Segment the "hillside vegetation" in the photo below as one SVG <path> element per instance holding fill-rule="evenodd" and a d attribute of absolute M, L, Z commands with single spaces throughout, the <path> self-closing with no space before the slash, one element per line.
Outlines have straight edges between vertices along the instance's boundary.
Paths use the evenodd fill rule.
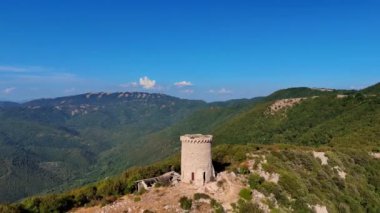
<path fill-rule="evenodd" d="M 380 94 L 380 83 L 378 83 L 376 84 L 366 88 L 361 91 L 362 92 L 366 94 L 373 95 Z"/>
<path fill-rule="evenodd" d="M 47 190 L 65 188 L 90 182 L 106 176 L 119 173 L 129 167 L 141 163 L 136 158 L 145 154 L 137 153 L 133 150 L 140 145 L 137 141 L 142 137 L 165 128 L 189 116 L 192 112 L 206 107 L 206 102 L 186 100 L 160 94 L 134 93 L 99 93 L 97 94 L 87 94 L 62 98 L 37 100 L 21 104 L 3 104 L 0 108 L 0 168 L 0 201 L 12 201 Z M 115 162 L 107 159 L 119 157 L 124 160 Z M 129 147 L 119 153 L 119 147 Z M 143 161 L 142 163 L 149 163 L 149 161 Z M 109 164 L 115 164 L 111 168 Z"/>
<path fill-rule="evenodd" d="M 368 152 L 350 148 L 334 148 L 324 147 L 317 150 L 310 147 L 283 145 L 250 145 L 217 145 L 213 151 L 213 161 L 219 171 L 224 170 L 235 172 L 239 178 L 246 181 L 247 188 L 245 194 L 241 194 L 242 199 L 232 205 L 237 212 L 249 212 L 256 208 L 255 212 L 263 212 L 257 205 L 270 209 L 274 212 L 313 212 L 312 206 L 320 205 L 326 207 L 329 212 L 378 212 L 380 204 L 380 160 L 373 157 Z M 156 176 L 172 169 L 179 171 L 179 157 L 174 157 L 149 166 L 129 169 L 121 175 L 60 194 L 28 198 L 19 203 L 0 207 L 6 212 L 64 212 L 74 208 L 83 206 L 104 205 L 111 203 L 125 194 L 136 193 L 135 180 Z M 279 182 L 274 182 L 261 177 L 256 171 L 258 166 L 270 174 L 279 174 Z M 328 160 L 325 166 L 320 159 L 312 156 L 314 151 L 324 152 Z M 252 196 L 257 196 L 258 192 L 265 197 L 255 201 L 255 205 L 251 204 Z M 344 171 L 345 176 L 340 175 L 339 171 Z M 248 167 L 250 162 L 254 163 Z"/>
<path fill-rule="evenodd" d="M 314 98 L 308 98 L 293 106 L 273 113 L 271 113 L 269 106 L 274 102 L 268 102 L 262 103 L 251 109 L 233 118 L 214 131 L 215 139 L 218 143 L 258 143 L 262 144 L 279 143 L 285 143 L 303 145 L 311 145 L 315 146 L 324 145 L 328 145 L 333 147 L 340 146 L 362 146 L 379 147 L 380 143 L 380 96 L 366 97 L 358 93 L 343 98 L 339 98 L 335 95 L 327 95 Z"/>
<path fill-rule="evenodd" d="M 379 152 L 380 142 L 380 96 L 375 96 L 367 89 L 356 91 L 323 90 L 304 88 L 298 88 L 278 91 L 267 97 L 247 100 L 246 99 L 206 104 L 206 102 L 185 100 L 159 94 L 134 93 L 88 94 L 63 98 L 32 101 L 21 105 L 8 105 L 0 108 L 0 165 L 0 201 L 13 201 L 36 193 L 56 191 L 83 185 L 108 176 L 116 175 L 132 166 L 142 166 L 178 153 L 180 145 L 178 139 L 179 135 L 187 133 L 213 133 L 215 145 L 226 144 L 289 144 L 330 150 L 334 155 L 343 156 L 345 161 L 357 163 L 346 167 L 364 171 L 361 183 L 368 193 L 379 196 L 379 190 L 373 181 L 375 172 L 372 166 L 365 166 L 370 162 L 377 169 L 379 163 L 368 155 L 369 152 Z M 172 162 L 157 169 L 153 166 L 129 170 L 124 177 L 111 178 L 64 194 L 52 195 L 27 199 L 44 203 L 46 199 L 57 205 L 67 202 L 71 203 L 67 208 L 92 203 L 106 202 L 109 196 L 118 196 L 135 191 L 131 184 L 134 180 L 168 171 L 169 165 L 179 166 Z M 230 153 L 221 151 L 213 154 L 221 165 L 233 164 L 239 156 L 246 156 L 243 152 L 232 157 Z M 291 106 L 272 111 L 271 107 L 278 99 L 303 97 L 301 101 Z M 351 154 L 360 147 L 362 158 L 355 161 Z M 280 157 L 272 164 L 278 169 L 286 157 Z M 23 201 L 20 208 L 29 209 L 28 205 L 44 209 Z M 291 152 L 296 152 L 297 147 L 284 145 Z M 239 149 L 246 146 L 233 145 L 228 150 Z M 287 168 L 298 175 L 304 171 Z M 97 189 L 105 184 L 107 193 Z M 277 158 L 271 151 L 267 159 Z M 87 201 L 77 201 L 77 194 Z M 300 155 L 310 155 L 302 151 Z M 315 195 L 321 199 L 321 193 Z M 61 202 L 61 198 L 70 200 Z M 80 195 L 82 192 L 91 194 Z M 285 155 L 283 149 L 280 155 Z M 351 199 L 357 199 L 356 195 Z"/>
<path fill-rule="evenodd" d="M 180 99 L 162 94 L 132 93 L 107 93 L 88 94 L 52 99 L 42 99 L 21 104 L 2 102 L 0 108 L 0 202 L 9 202 L 38 193 L 54 192 L 96 181 L 105 177 L 118 174 L 131 166 L 144 165 L 160 160 L 177 152 L 179 146 L 178 135 L 194 131 L 200 131 L 205 132 L 258 101 L 260 99 L 243 99 L 208 104 L 202 101 Z"/>

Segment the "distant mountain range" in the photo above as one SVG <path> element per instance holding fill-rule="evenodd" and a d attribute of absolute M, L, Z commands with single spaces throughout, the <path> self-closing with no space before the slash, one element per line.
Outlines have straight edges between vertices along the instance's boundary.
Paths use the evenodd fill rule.
<path fill-rule="evenodd" d="M 222 102 L 207 103 L 203 101 L 182 99 L 162 94 L 153 94 L 137 92 L 111 93 L 90 93 L 60 98 L 35 100 L 24 103 L 0 102 L 0 202 L 11 202 L 33 194 L 57 191 L 86 184 L 121 172 L 132 166 L 149 164 L 179 152 L 180 144 L 178 140 L 179 135 L 187 133 L 214 133 L 216 144 L 245 144 L 249 143 L 264 144 L 283 143 L 310 146 L 328 145 L 338 147 L 364 145 L 370 150 L 380 146 L 379 136 L 380 122 L 380 83 L 360 91 L 312 89 L 304 87 L 280 90 L 267 97 L 234 100 Z"/>

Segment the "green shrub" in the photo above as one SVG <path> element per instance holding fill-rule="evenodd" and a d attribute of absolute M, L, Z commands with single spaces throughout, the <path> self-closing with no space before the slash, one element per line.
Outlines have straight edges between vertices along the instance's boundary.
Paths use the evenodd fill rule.
<path fill-rule="evenodd" d="M 181 197 L 179 201 L 180 203 L 181 208 L 185 210 L 190 210 L 192 206 L 192 200 L 184 196 L 182 197 Z"/>
<path fill-rule="evenodd" d="M 292 197 L 296 198 L 303 197 L 307 195 L 308 191 L 301 179 L 300 177 L 293 173 L 285 173 L 285 172 L 281 174 L 281 177 L 279 181 L 279 185 L 281 185 L 284 189 L 290 193 L 291 193 Z"/>
<path fill-rule="evenodd" d="M 44 198 L 40 204 L 39 207 L 39 212 L 65 212 L 73 208 L 74 204 L 73 199 L 74 201 L 73 196 L 62 195 L 60 196 L 56 195 L 51 195 L 44 197 Z"/>
<path fill-rule="evenodd" d="M 310 207 L 309 209 L 308 204 L 304 198 L 299 198 L 295 200 L 296 201 L 292 203 L 292 207 L 293 209 L 297 209 L 298 212 L 302 213 L 306 213 L 310 212 Z"/>
<path fill-rule="evenodd" d="M 271 194 L 273 194 L 276 199 L 278 203 L 286 206 L 289 204 L 289 200 L 287 196 L 287 193 L 283 190 L 281 186 L 274 183 L 265 181 L 265 182 L 260 185 L 257 189 L 259 191 L 268 197 Z"/>
<path fill-rule="evenodd" d="M 238 168 L 238 173 L 241 174 L 249 174 L 250 172 L 247 166 L 243 166 Z"/>
<path fill-rule="evenodd" d="M 96 200 L 97 196 L 96 197 L 97 188 L 94 186 L 86 186 L 88 187 L 83 187 L 77 190 L 70 192 L 72 193 L 74 197 L 74 201 L 76 206 L 82 206 L 87 203 L 88 203 L 92 200 Z"/>
<path fill-rule="evenodd" d="M 247 200 L 251 200 L 252 198 L 252 193 L 250 189 L 248 188 L 244 188 L 239 192 L 239 196 L 244 199 Z"/>
<path fill-rule="evenodd" d="M 30 197 L 32 198 L 28 198 L 22 201 L 22 203 L 21 203 L 24 209 L 31 212 L 38 212 L 39 210 L 39 206 L 42 201 L 41 202 L 41 198 L 37 197 Z"/>
<path fill-rule="evenodd" d="M 257 189 L 259 185 L 261 185 L 265 180 L 265 179 L 257 174 L 253 174 L 249 176 L 248 181 L 249 185 L 251 189 Z"/>
<path fill-rule="evenodd" d="M 238 202 L 238 205 L 236 206 L 235 207 L 236 212 L 241 213 L 264 213 L 264 211 L 260 209 L 260 207 L 255 203 L 245 201 L 240 199 Z"/>
<path fill-rule="evenodd" d="M 14 206 L 8 205 L 1 205 L 0 203 L 0 212 L 9 213 L 21 213 L 22 211 L 18 208 Z"/>
<path fill-rule="evenodd" d="M 214 213 L 223 213 L 225 212 L 223 206 L 214 199 L 211 199 L 211 200 L 210 204 L 214 211 Z"/>
<path fill-rule="evenodd" d="M 97 186 L 97 195 L 105 196 L 116 195 L 123 195 L 124 193 L 124 187 L 125 187 L 121 182 L 120 180 L 116 179 L 106 179 L 108 180 L 101 181 Z"/>
<path fill-rule="evenodd" d="M 268 196 L 272 193 L 276 196 L 276 194 L 280 193 L 282 191 L 282 187 L 272 182 L 268 182 L 266 181 L 257 187 L 257 190 L 261 192 L 265 195 Z"/>
<path fill-rule="evenodd" d="M 206 194 L 202 193 L 195 193 L 193 197 L 194 197 L 194 200 L 205 199 L 210 199 L 210 196 Z"/>

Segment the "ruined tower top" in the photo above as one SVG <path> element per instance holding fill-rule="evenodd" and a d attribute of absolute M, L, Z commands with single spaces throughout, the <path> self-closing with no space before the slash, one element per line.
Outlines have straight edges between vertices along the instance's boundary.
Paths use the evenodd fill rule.
<path fill-rule="evenodd" d="M 211 135 L 193 134 L 188 134 L 181 136 L 180 139 L 182 142 L 191 143 L 212 143 L 212 140 L 213 136 Z"/>

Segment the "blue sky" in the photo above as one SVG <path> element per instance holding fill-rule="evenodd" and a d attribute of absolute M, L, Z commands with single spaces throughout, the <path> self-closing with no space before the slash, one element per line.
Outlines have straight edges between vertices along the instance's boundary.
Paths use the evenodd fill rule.
<path fill-rule="evenodd" d="M 1 0 L 0 5 L 0 100 L 11 100 L 20 101 L 43 97 L 63 96 L 88 92 L 144 91 L 165 93 L 185 98 L 202 99 L 209 101 L 266 95 L 278 89 L 297 86 L 343 88 L 361 88 L 380 81 L 380 1 L 314 0 L 211 1 L 140 1 L 32 0 Z"/>

